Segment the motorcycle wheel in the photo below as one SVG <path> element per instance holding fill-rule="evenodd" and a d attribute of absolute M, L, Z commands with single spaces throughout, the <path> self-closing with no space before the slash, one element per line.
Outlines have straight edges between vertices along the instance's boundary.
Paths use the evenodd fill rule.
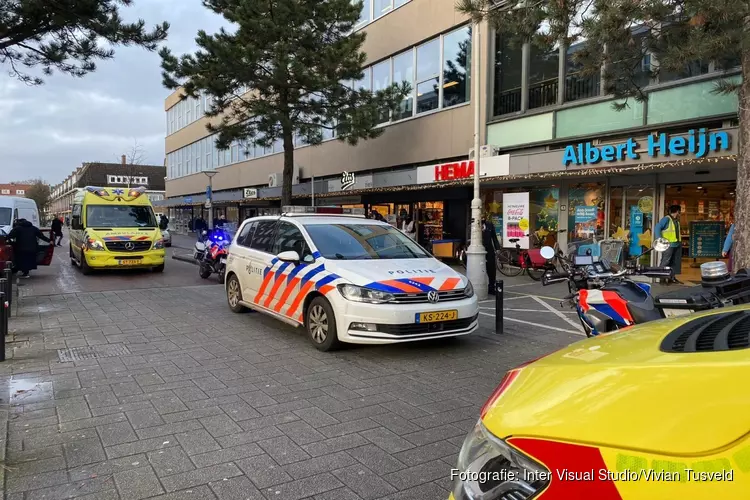
<path fill-rule="evenodd" d="M 220 284 L 224 284 L 225 282 L 226 272 L 226 268 L 224 267 L 222 267 L 218 274 L 219 285 Z"/>
<path fill-rule="evenodd" d="M 203 279 L 207 279 L 211 274 L 211 269 L 207 266 L 203 264 L 200 264 L 199 269 L 199 276 Z"/>
<path fill-rule="evenodd" d="M 542 277 L 545 273 L 546 271 L 545 269 L 533 268 L 530 267 L 525 269 L 528 275 L 532 280 L 536 281 L 540 281 Z"/>

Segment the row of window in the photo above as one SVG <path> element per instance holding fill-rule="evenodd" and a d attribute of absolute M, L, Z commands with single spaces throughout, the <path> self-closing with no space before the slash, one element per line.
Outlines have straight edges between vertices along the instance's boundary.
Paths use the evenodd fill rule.
<path fill-rule="evenodd" d="M 363 4 L 359 22 L 356 26 L 356 30 L 376 20 L 397 8 L 407 3 L 412 0 L 363 0 Z M 353 4 L 356 0 L 352 0 Z"/>
<path fill-rule="evenodd" d="M 1 191 L 0 189 L 0 194 L 4 195 L 8 195 L 12 194 L 10 189 L 2 189 Z M 21 196 L 25 195 L 25 190 L 16 189 L 15 191 L 15 195 Z"/>
<path fill-rule="evenodd" d="M 141 185 L 148 185 L 148 177 L 142 176 L 128 176 L 108 175 L 107 180 L 108 184 L 118 184 Z"/>
<path fill-rule="evenodd" d="M 470 93 L 471 29 L 467 25 L 364 69 L 362 80 L 348 84 L 355 88 L 376 91 L 384 89 L 393 83 L 408 82 L 412 88 L 411 94 L 405 98 L 398 109 L 392 115 L 385 111 L 382 115 L 381 125 L 398 121 L 431 111 L 442 109 L 468 102 Z M 168 178 L 172 179 L 273 154 L 283 152 L 283 142 L 279 138 L 271 147 L 265 148 L 248 143 L 234 142 L 229 149 L 222 151 L 217 149 L 215 144 L 216 136 L 212 135 L 177 150 L 167 155 Z M 325 127 L 322 131 L 323 140 L 335 139 L 336 131 Z M 295 147 L 302 147 L 306 145 L 302 138 L 295 137 Z"/>
<path fill-rule="evenodd" d="M 601 92 L 601 74 L 583 75 L 581 65 L 574 61 L 574 54 L 585 46 L 585 41 L 571 46 L 564 52 L 565 64 L 561 67 L 560 63 L 561 53 L 559 47 L 543 50 L 532 44 L 528 48 L 530 57 L 526 59 L 527 89 L 527 110 L 562 104 L 559 100 L 559 85 L 564 85 L 563 102 L 570 102 L 599 96 Z M 493 115 L 498 116 L 522 111 L 522 100 L 524 67 L 523 46 L 511 45 L 498 33 L 496 39 Z M 639 87 L 688 78 L 721 70 L 718 64 L 695 61 L 686 65 L 683 71 L 673 73 L 665 71 L 660 72 L 656 81 L 650 81 L 651 54 L 646 53 L 636 69 L 634 80 Z M 644 28 L 636 28 L 633 32 L 634 44 L 644 44 L 648 31 Z"/>
<path fill-rule="evenodd" d="M 274 255 L 287 251 L 296 251 L 302 260 L 311 255 L 309 247 L 299 228 L 289 222 L 270 220 L 267 221 L 258 221 L 247 223 L 241 230 L 237 238 L 237 244 L 262 252 Z"/>

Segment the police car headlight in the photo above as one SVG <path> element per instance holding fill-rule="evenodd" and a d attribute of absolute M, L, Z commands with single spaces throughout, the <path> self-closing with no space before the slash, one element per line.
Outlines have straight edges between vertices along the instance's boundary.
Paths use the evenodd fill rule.
<path fill-rule="evenodd" d="M 472 297 L 474 294 L 474 290 L 472 285 L 470 281 L 467 280 L 467 285 L 464 289 L 464 295 L 467 297 Z"/>
<path fill-rule="evenodd" d="M 88 238 L 87 243 L 87 249 L 89 250 L 93 250 L 97 251 L 101 250 L 105 250 L 105 248 L 104 244 L 100 241 L 93 238 Z"/>
<path fill-rule="evenodd" d="M 453 493 L 456 500 L 465 500 L 507 498 L 529 499 L 534 496 L 548 485 L 551 475 L 548 470 L 533 461 L 510 446 L 503 440 L 492 435 L 480 420 L 466 438 L 459 455 L 457 467 L 451 471 L 451 476 L 454 481 Z"/>
<path fill-rule="evenodd" d="M 389 302 L 394 298 L 392 294 L 389 293 L 350 284 L 342 284 L 337 287 L 344 298 L 351 301 L 377 304 Z"/>

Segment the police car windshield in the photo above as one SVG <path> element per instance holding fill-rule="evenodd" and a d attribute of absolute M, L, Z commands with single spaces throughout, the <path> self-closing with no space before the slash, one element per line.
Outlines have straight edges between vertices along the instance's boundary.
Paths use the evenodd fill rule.
<path fill-rule="evenodd" d="M 430 257 L 422 248 L 401 232 L 390 226 L 383 224 L 306 224 L 305 227 L 313 242 L 323 257 L 336 260 L 401 259 L 428 258 Z"/>
<path fill-rule="evenodd" d="M 87 207 L 86 220 L 87 227 L 98 228 L 130 228 L 139 227 L 156 228 L 157 224 L 152 210 L 150 206 L 101 205 L 90 205 Z"/>

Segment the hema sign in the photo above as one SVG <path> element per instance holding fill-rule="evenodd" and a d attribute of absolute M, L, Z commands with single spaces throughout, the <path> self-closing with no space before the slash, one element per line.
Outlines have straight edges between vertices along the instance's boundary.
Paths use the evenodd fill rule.
<path fill-rule="evenodd" d="M 686 136 L 678 136 L 672 137 L 665 133 L 648 136 L 646 148 L 646 153 L 649 158 L 676 156 L 680 157 L 689 155 L 701 159 L 711 152 L 726 151 L 731 150 L 731 135 L 725 131 L 717 131 L 709 132 L 705 129 L 698 130 L 690 130 Z M 566 146 L 562 161 L 564 166 L 574 165 L 578 166 L 587 165 L 595 165 L 603 162 L 610 163 L 627 160 L 637 160 L 641 158 L 640 145 L 633 138 L 629 138 L 625 143 L 614 145 L 607 145 L 597 146 L 590 142 Z"/>

